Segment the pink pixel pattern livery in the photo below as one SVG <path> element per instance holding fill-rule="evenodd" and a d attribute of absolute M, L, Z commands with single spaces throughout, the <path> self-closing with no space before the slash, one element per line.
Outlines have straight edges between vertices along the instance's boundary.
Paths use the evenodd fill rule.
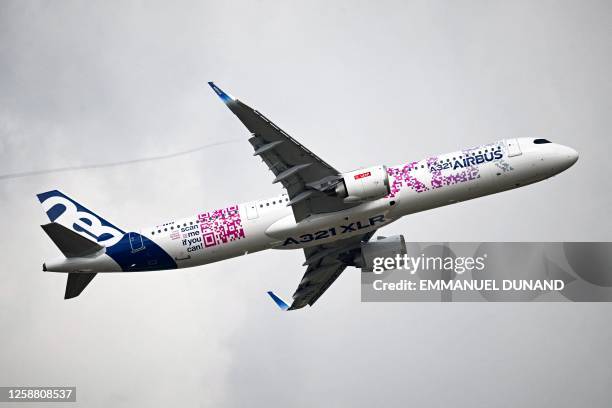
<path fill-rule="evenodd" d="M 225 208 L 198 214 L 198 221 L 200 224 L 200 229 L 205 247 L 211 247 L 240 239 L 245 237 L 245 234 L 237 204 Z"/>
<path fill-rule="evenodd" d="M 446 186 L 465 182 L 476 179 L 480 177 L 479 170 L 476 166 L 470 166 L 450 174 L 443 174 L 441 169 L 433 170 L 435 165 L 441 160 L 435 156 L 427 158 L 424 166 L 428 169 L 426 175 L 426 180 L 417 178 L 415 174 L 419 166 L 419 162 L 412 162 L 401 167 L 391 167 L 386 170 L 392 180 L 388 197 L 392 198 L 397 196 L 401 189 L 407 187 L 419 193 L 440 188 Z M 468 157 L 469 151 L 461 152 Z"/>
<path fill-rule="evenodd" d="M 432 178 L 431 183 L 433 189 L 439 188 L 445 186 L 465 182 L 476 179 L 480 177 L 479 170 L 476 166 L 471 166 L 452 174 L 444 175 L 442 174 L 442 170 L 437 170 L 431 171 Z M 428 167 L 438 162 L 438 158 L 434 157 L 427 160 Z M 462 152 L 467 155 L 466 151 Z"/>
<path fill-rule="evenodd" d="M 429 190 L 429 188 L 421 181 L 410 174 L 417 166 L 418 162 L 413 162 L 400 167 L 391 167 L 387 169 L 388 175 L 392 177 L 392 182 L 390 188 L 390 193 L 388 196 L 392 198 L 396 196 L 397 194 L 404 186 L 409 187 L 419 193 Z"/>

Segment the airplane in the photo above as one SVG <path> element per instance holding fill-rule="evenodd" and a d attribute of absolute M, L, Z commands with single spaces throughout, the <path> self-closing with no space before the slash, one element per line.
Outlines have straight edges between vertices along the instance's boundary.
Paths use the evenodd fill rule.
<path fill-rule="evenodd" d="M 254 156 L 259 157 L 274 175 L 273 183 L 281 183 L 286 192 L 275 197 L 230 205 L 136 230 L 123 230 L 56 189 L 36 195 L 51 222 L 41 227 L 65 256 L 43 263 L 43 271 L 68 273 L 65 300 L 78 296 L 98 273 L 154 271 L 194 267 L 268 249 L 300 249 L 304 251 L 306 270 L 289 305 L 270 290 L 269 295 L 281 310 L 293 310 L 313 305 L 347 267 L 352 266 L 366 270 L 374 257 L 391 256 L 405 252 L 405 241 L 403 235 L 372 238 L 379 229 L 407 215 L 524 186 L 547 179 L 571 167 L 578 159 L 578 153 L 572 148 L 541 138 L 511 138 L 396 165 L 377 165 L 342 173 L 309 150 L 263 115 L 209 82 L 211 88 L 248 129 Z"/>

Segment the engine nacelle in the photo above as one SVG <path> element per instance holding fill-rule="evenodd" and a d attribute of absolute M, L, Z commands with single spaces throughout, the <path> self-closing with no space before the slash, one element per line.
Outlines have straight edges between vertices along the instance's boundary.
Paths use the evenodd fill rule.
<path fill-rule="evenodd" d="M 336 193 L 341 197 L 343 197 L 345 202 L 369 201 L 384 197 L 390 193 L 390 185 L 388 176 L 386 166 L 382 165 L 363 169 L 356 170 L 351 172 L 342 174 L 343 180 L 336 187 Z"/>
<path fill-rule="evenodd" d="M 396 236 L 384 237 L 380 237 L 375 241 L 371 241 L 366 243 L 362 243 L 361 248 L 361 252 L 354 260 L 356 266 L 362 269 L 363 272 L 372 272 L 374 267 L 374 258 L 386 258 L 390 257 L 395 258 L 398 254 L 403 257 L 407 252 L 405 240 L 401 234 Z"/>

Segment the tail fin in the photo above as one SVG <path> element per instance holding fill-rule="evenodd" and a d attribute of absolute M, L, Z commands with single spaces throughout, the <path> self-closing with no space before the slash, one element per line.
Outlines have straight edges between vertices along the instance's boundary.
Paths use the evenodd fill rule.
<path fill-rule="evenodd" d="M 67 258 L 80 257 L 94 254 L 104 248 L 104 247 L 56 222 L 53 222 L 42 226 L 43 229 L 64 255 Z"/>
<path fill-rule="evenodd" d="M 117 243 L 123 236 L 125 232 L 57 190 L 53 190 L 36 195 L 47 214 L 51 222 L 59 224 L 77 233 L 88 237 L 104 246 L 111 246 Z"/>
<path fill-rule="evenodd" d="M 69 273 L 68 275 L 65 294 L 65 299 L 70 299 L 76 297 L 82 293 L 85 288 L 91 281 L 96 275 L 96 273 Z"/>

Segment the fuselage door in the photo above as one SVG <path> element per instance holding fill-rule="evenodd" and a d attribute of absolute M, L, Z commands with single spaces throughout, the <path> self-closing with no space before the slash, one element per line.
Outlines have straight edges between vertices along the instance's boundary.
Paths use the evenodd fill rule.
<path fill-rule="evenodd" d="M 521 155 L 522 153 L 517 139 L 506 139 L 505 141 L 508 151 L 508 157 L 512 157 Z"/>
<path fill-rule="evenodd" d="M 145 248 L 144 245 L 142 237 L 140 234 L 133 232 L 129 232 L 129 240 L 132 252 L 133 253 L 143 250 Z"/>
<path fill-rule="evenodd" d="M 256 203 L 247 203 L 246 206 L 247 219 L 254 219 L 258 218 L 258 214 L 257 207 Z"/>

